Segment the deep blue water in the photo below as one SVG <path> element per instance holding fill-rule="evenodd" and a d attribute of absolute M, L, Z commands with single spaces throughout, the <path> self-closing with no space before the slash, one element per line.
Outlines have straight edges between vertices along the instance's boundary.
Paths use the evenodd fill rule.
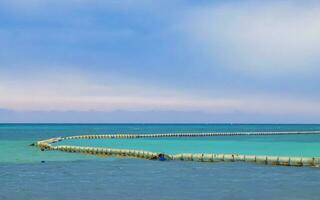
<path fill-rule="evenodd" d="M 320 193 L 320 169 L 304 167 L 288 167 L 270 166 L 242 163 L 201 163 L 170 161 L 167 162 L 109 158 L 72 154 L 60 152 L 42 152 L 27 145 L 33 141 L 58 136 L 89 134 L 122 133 L 147 133 L 233 131 L 320 130 L 320 125 L 194 125 L 172 125 L 145 124 L 134 125 L 130 124 L 96 125 L 72 125 L 62 124 L 51 125 L 45 124 L 39 125 L 33 124 L 15 125 L 1 124 L 0 129 L 0 199 L 121 199 L 225 199 L 319 199 Z M 293 141 L 307 140 L 296 137 Z M 46 163 L 40 163 L 43 159 Z"/>

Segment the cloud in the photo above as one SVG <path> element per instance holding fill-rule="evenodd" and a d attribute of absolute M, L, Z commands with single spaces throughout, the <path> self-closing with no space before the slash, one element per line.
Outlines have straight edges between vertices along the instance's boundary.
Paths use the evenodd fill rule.
<path fill-rule="evenodd" d="M 146 112 L 153 111 L 161 112 L 174 111 L 199 112 L 208 113 L 223 114 L 237 112 L 243 113 L 268 114 L 274 115 L 285 114 L 289 115 L 294 114 L 304 114 L 317 115 L 320 111 L 320 105 L 319 101 L 294 97 L 296 96 L 287 97 L 279 95 L 244 94 L 240 95 L 225 94 L 213 97 L 205 94 L 200 94 L 195 91 L 192 93 L 185 93 L 174 88 L 157 87 L 156 85 L 151 85 L 143 81 L 135 81 L 128 78 L 113 74 L 104 75 L 104 78 L 91 75 L 82 71 L 68 70 L 62 71 L 45 71 L 29 74 L 27 72 L 20 76 L 16 75 L 12 76 L 9 73 L 0 75 L 0 107 L 17 111 L 57 111 L 61 112 L 72 111 L 93 111 L 110 112 L 118 110 Z"/>
<path fill-rule="evenodd" d="M 303 115 L 302 119 L 297 118 L 295 115 L 284 115 L 256 114 L 241 112 L 232 112 L 223 114 L 219 113 L 209 113 L 197 111 L 193 112 L 183 111 L 118 111 L 106 112 L 84 111 L 65 111 L 67 112 L 59 111 L 30 111 L 20 112 L 0 109 L 0 122 L 3 123 L 319 123 L 318 117 L 313 115 Z"/>
<path fill-rule="evenodd" d="M 320 62 L 319 56 L 320 52 L 320 4 L 316 3 L 306 3 L 269 1 L 260 3 L 250 1 L 248 2 L 221 4 L 212 6 L 200 7 L 191 10 L 188 15 L 184 20 L 183 24 L 185 32 L 195 45 L 200 45 L 205 49 L 208 57 L 222 67 L 226 67 L 239 72 L 255 75 L 267 75 L 309 73 L 317 69 Z"/>
<path fill-rule="evenodd" d="M 264 3 L 251 1 L 239 2 L 194 3 L 179 1 L 162 1 L 155 4 L 151 1 L 103 1 L 76 0 L 66 1 L 14 0 L 0 2 L 1 17 L 8 22 L 0 30 L 0 40 L 2 44 L 0 51 L 0 106 L 15 111 L 23 117 L 36 115 L 39 120 L 41 113 L 60 117 L 64 114 L 71 116 L 97 113 L 91 116 L 101 116 L 122 110 L 133 119 L 139 115 L 154 116 L 148 113 L 156 113 L 168 119 L 169 113 L 180 113 L 172 116 L 182 116 L 187 112 L 190 120 L 193 112 L 197 116 L 219 121 L 219 116 L 232 119 L 246 118 L 254 120 L 258 116 L 268 116 L 270 120 L 277 116 L 300 119 L 311 119 L 307 116 L 319 116 L 320 111 L 319 96 L 316 92 L 319 79 L 315 78 L 318 70 L 320 46 L 320 11 L 320 5 L 307 3 L 269 1 Z M 12 112 L 6 112 L 7 116 Z"/>

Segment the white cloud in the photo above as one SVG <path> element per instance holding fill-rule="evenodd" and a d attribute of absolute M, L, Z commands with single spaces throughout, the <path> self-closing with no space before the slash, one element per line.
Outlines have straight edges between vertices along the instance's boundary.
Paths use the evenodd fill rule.
<path fill-rule="evenodd" d="M 8 94 L 1 92 L 0 107 L 21 111 L 106 111 L 122 110 L 131 111 L 199 111 L 211 113 L 227 113 L 238 112 L 262 114 L 318 114 L 320 111 L 320 103 L 316 101 L 312 101 L 303 99 L 283 99 L 280 97 L 276 97 L 262 98 L 253 96 L 241 97 L 234 97 L 224 98 L 226 97 L 210 98 L 205 97 L 197 98 L 185 95 L 177 96 L 157 96 L 148 94 L 142 95 L 113 95 L 107 94 L 100 96 L 70 96 L 66 95 L 62 96 L 58 95 L 54 96 L 47 96 L 33 93 L 29 95 L 13 94 Z"/>
<path fill-rule="evenodd" d="M 52 111 L 85 111 L 89 110 L 104 111 L 122 110 L 137 111 L 166 111 L 170 110 L 179 111 L 198 111 L 216 113 L 233 113 L 231 112 L 266 114 L 311 114 L 319 116 L 320 110 L 320 102 L 315 100 L 297 98 L 293 95 L 285 98 L 277 94 L 254 94 L 249 92 L 232 96 L 232 92 L 212 87 L 209 93 L 216 93 L 216 97 L 204 94 L 198 95 L 197 91 L 181 92 L 173 83 L 170 89 L 156 86 L 142 81 L 134 81 L 129 77 L 112 74 L 106 75 L 105 71 L 102 77 L 77 71 L 70 71 L 44 72 L 30 75 L 26 74 L 19 76 L 15 74 L 4 74 L 0 69 L 0 108 L 4 108 L 22 111 Z M 187 18 L 183 18 L 183 34 L 188 34 L 197 47 L 202 46 L 207 53 L 208 58 L 214 60 L 212 63 L 220 63 L 221 67 L 228 67 L 233 70 L 254 75 L 299 74 L 313 71 L 320 62 L 318 55 L 320 51 L 320 7 L 316 5 L 313 7 L 284 3 L 267 2 L 262 4 L 242 3 L 196 8 L 192 7 Z M 28 11 L 41 10 L 45 11 L 53 5 L 60 5 L 67 9 L 79 3 L 79 5 L 87 5 L 91 1 L 71 1 L 65 4 L 61 1 L 53 1 L 41 2 L 37 0 L 27 1 L 13 0 L 11 6 L 19 12 L 23 12 L 24 7 L 30 6 Z M 177 21 L 170 15 L 166 20 Z M 69 38 L 59 38 L 65 35 L 55 35 L 59 40 Z M 59 67 L 52 66 L 53 71 Z M 47 65 L 43 69 L 51 69 Z M 192 74 L 197 69 L 191 69 Z M 100 5 L 95 1 L 94 6 Z M 94 37 L 95 33 L 87 36 Z M 39 70 L 43 67 L 34 67 Z M 200 81 L 198 78 L 191 81 Z M 199 92 L 204 88 L 198 88 Z M 73 69 L 78 67 L 69 67 Z"/>
<path fill-rule="evenodd" d="M 320 5 L 316 3 L 312 5 L 308 4 L 283 2 L 268 1 L 264 3 L 245 2 L 207 7 L 202 7 L 191 11 L 185 19 L 184 26 L 184 30 L 197 45 L 200 44 L 207 50 L 208 55 L 215 63 L 219 62 L 221 66 L 230 68 L 239 71 L 255 75 L 267 74 L 267 75 L 308 72 L 315 70 L 320 62 Z"/>
<path fill-rule="evenodd" d="M 155 87 L 144 82 L 131 81 L 130 79 L 112 74 L 105 76 L 105 81 L 100 77 L 97 82 L 94 76 L 86 74 L 82 72 L 69 70 L 62 71 L 34 73 L 32 75 L 26 74 L 19 76 L 6 73 L 1 73 L 0 78 L 0 108 L 12 109 L 18 111 L 113 111 L 117 110 L 136 111 L 198 111 L 212 113 L 230 113 L 235 112 L 265 114 L 310 114 L 317 115 L 320 111 L 320 103 L 316 101 L 295 98 L 291 97 L 275 96 L 244 94 L 240 96 L 227 95 L 212 97 L 195 93 L 185 93 L 172 89 Z"/>

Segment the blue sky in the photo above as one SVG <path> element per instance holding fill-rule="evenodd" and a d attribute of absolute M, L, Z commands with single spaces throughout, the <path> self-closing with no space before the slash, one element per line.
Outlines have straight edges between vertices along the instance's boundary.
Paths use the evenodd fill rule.
<path fill-rule="evenodd" d="M 173 0 L 169 1 L 127 0 L 122 1 L 74 0 L 67 1 L 55 0 L 2 0 L 0 6 L 0 120 L 4 122 L 227 122 L 320 123 L 320 66 L 320 4 L 316 1 L 189 1 Z"/>

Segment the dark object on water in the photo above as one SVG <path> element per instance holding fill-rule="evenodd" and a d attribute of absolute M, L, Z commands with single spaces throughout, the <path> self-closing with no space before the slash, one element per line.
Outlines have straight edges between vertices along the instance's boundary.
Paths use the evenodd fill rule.
<path fill-rule="evenodd" d="M 42 160 L 41 163 L 45 163 L 46 162 Z"/>
<path fill-rule="evenodd" d="M 150 160 L 156 160 L 163 161 L 167 160 L 165 156 L 165 154 L 161 153 L 159 154 L 158 155 L 151 158 Z"/>
<path fill-rule="evenodd" d="M 159 161 L 165 161 L 166 159 L 164 154 L 161 153 L 158 155 Z"/>
<path fill-rule="evenodd" d="M 31 143 L 33 144 L 30 144 L 30 146 L 35 146 L 35 143 Z"/>

